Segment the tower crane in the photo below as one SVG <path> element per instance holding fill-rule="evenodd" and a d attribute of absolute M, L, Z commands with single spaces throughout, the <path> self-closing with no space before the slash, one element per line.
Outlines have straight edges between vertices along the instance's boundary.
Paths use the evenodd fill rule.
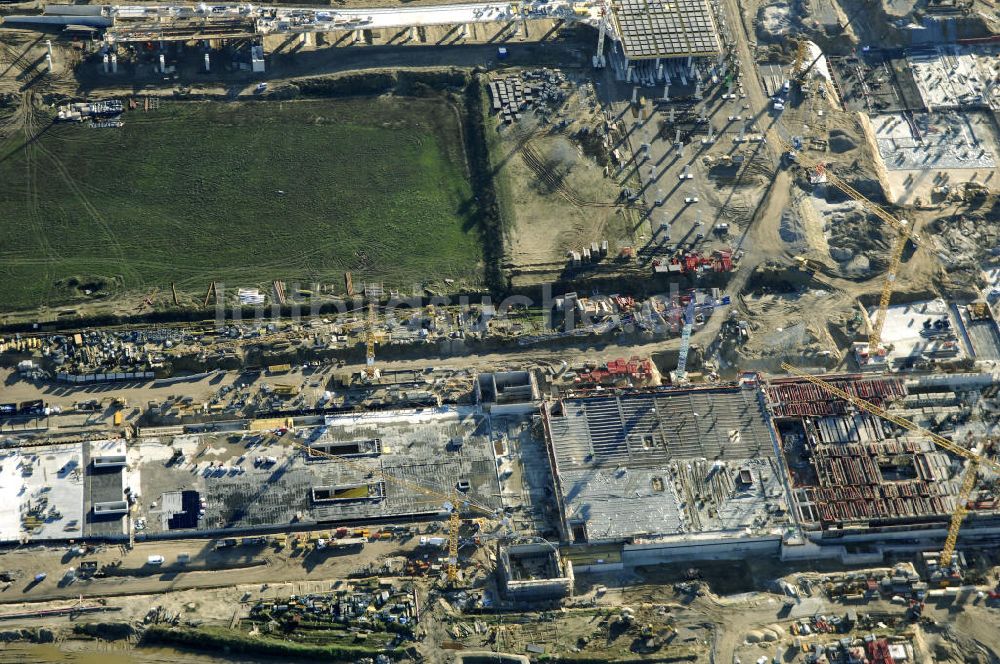
<path fill-rule="evenodd" d="M 610 16 L 610 10 L 609 3 L 603 3 L 600 12 L 600 16 L 598 42 L 596 53 L 593 59 L 594 68 L 604 68 L 606 65 L 606 58 L 604 55 L 604 47 L 606 38 L 607 26 Z"/>
<path fill-rule="evenodd" d="M 796 42 L 796 47 L 795 58 L 790 69 L 791 79 L 797 83 L 802 84 L 808 74 L 821 58 L 823 54 L 821 52 L 806 65 L 806 60 L 809 54 L 809 48 L 807 40 L 801 39 Z"/>
<path fill-rule="evenodd" d="M 373 382 L 378 379 L 380 375 L 380 371 L 375 365 L 376 332 L 377 322 L 377 299 L 381 294 L 381 288 L 370 285 L 366 285 L 365 290 L 365 295 L 368 302 L 368 310 L 366 331 L 365 335 L 366 353 L 366 365 L 363 375 L 368 382 Z"/>
<path fill-rule="evenodd" d="M 882 345 L 881 337 L 887 311 L 895 285 L 904 250 L 908 239 L 917 247 L 927 247 L 926 242 L 914 232 L 911 223 L 898 219 L 879 205 L 870 200 L 845 181 L 838 177 L 828 169 L 823 168 L 827 181 L 849 197 L 858 202 L 868 211 L 897 232 L 890 254 L 889 265 L 885 274 L 878 305 L 869 335 L 868 344 L 869 357 L 878 353 Z M 794 149 L 786 143 L 785 148 L 788 153 L 794 154 Z M 822 166 L 821 162 L 812 166 Z"/>
<path fill-rule="evenodd" d="M 948 533 L 939 558 L 939 564 L 943 569 L 951 564 L 961 524 L 968 512 L 967 503 L 974 487 L 979 467 L 987 467 L 1000 474 L 1000 462 L 984 457 L 914 423 L 861 398 L 853 395 L 814 375 L 805 372 L 787 363 L 782 363 L 782 369 L 815 385 L 831 394 L 844 400 L 861 410 L 890 422 L 908 431 L 927 437 L 939 447 L 969 460 L 957 499 L 957 505 L 951 516 Z"/>
<path fill-rule="evenodd" d="M 886 316 L 907 240 L 912 241 L 916 247 L 925 247 L 926 244 L 921 237 L 913 232 L 911 223 L 898 219 L 881 207 L 873 202 L 827 169 L 826 173 L 828 181 L 851 198 L 860 203 L 869 211 L 897 232 L 892 248 L 888 267 L 886 271 L 878 305 L 869 335 L 868 348 L 869 355 L 878 352 L 882 345 L 881 336 Z"/>
<path fill-rule="evenodd" d="M 458 577 L 458 563 L 459 533 L 461 522 L 460 511 L 462 507 L 478 512 L 492 520 L 497 520 L 497 511 L 466 496 L 460 496 L 456 488 L 449 494 L 427 486 L 387 474 L 380 466 L 378 472 L 381 480 L 441 500 L 442 504 L 449 513 L 448 554 L 447 579 L 450 584 L 456 582 Z M 366 474 L 371 473 L 372 468 L 351 458 L 316 449 L 298 441 L 291 440 L 292 445 L 301 449 L 308 455 L 319 456 L 342 463 Z"/>
<path fill-rule="evenodd" d="M 686 382 L 686 367 L 690 346 L 690 340 L 694 324 L 695 310 L 694 298 L 693 295 L 685 310 L 684 317 L 684 325 L 682 329 L 681 340 L 677 367 L 673 375 L 673 382 L 678 383 L 682 383 Z"/>

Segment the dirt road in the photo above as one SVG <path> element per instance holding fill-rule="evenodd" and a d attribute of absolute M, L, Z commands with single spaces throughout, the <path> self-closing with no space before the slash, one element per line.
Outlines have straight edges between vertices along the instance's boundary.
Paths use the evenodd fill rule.
<path fill-rule="evenodd" d="M 416 537 L 407 542 L 379 541 L 367 543 L 362 551 L 328 549 L 324 551 L 297 554 L 289 548 L 279 552 L 272 547 L 249 548 L 242 545 L 215 552 L 213 540 L 184 540 L 149 542 L 138 542 L 134 550 L 128 551 L 117 545 L 107 545 L 96 553 L 81 557 L 71 556 L 67 547 L 28 547 L 0 553 L 0 569 L 18 575 L 18 579 L 0 593 L 0 604 L 67 598 L 156 593 L 178 590 L 250 584 L 274 584 L 324 578 L 342 578 L 386 557 L 412 552 L 418 543 Z M 96 561 L 99 566 L 121 563 L 119 568 L 106 577 L 65 583 L 64 576 L 69 567 L 78 568 L 81 560 Z M 165 558 L 163 565 L 149 565 L 148 557 L 157 554 Z M 190 554 L 190 563 L 177 564 L 177 556 L 182 553 Z M 33 579 L 40 572 L 48 575 L 43 581 L 34 584 Z"/>

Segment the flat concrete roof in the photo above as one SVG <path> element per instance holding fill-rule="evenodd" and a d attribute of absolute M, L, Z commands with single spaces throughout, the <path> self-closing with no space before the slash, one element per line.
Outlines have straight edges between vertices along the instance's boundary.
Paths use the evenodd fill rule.
<path fill-rule="evenodd" d="M 587 541 L 607 541 L 668 535 L 683 536 L 695 533 L 773 530 L 775 525 L 785 523 L 786 506 L 781 469 L 757 390 L 735 388 L 676 390 L 566 399 L 546 406 L 549 441 L 556 467 L 565 527 L 573 539 L 580 540 L 582 527 Z"/>
<path fill-rule="evenodd" d="M 640 59 L 697 56 L 714 56 L 720 52 L 718 35 L 708 0 L 612 0 L 612 14 L 626 56 L 631 59 Z"/>
<path fill-rule="evenodd" d="M 153 533 L 163 528 L 166 505 L 160 496 L 179 490 L 198 493 L 193 509 L 204 499 L 204 516 L 194 524 L 181 520 L 192 531 L 223 528 L 251 530 L 300 523 L 334 524 L 443 512 L 446 498 L 426 494 L 417 487 L 448 496 L 462 479 L 469 482 L 468 496 L 478 504 L 500 509 L 500 490 L 488 419 L 474 409 L 445 407 L 328 417 L 325 425 L 297 430 L 281 438 L 252 434 L 214 434 L 177 436 L 169 447 L 159 440 L 142 440 L 136 448 L 136 457 L 141 460 L 141 483 L 145 506 L 152 500 L 162 503 L 154 509 L 146 509 L 148 530 Z M 379 453 L 351 456 L 343 460 L 307 456 L 301 446 L 316 442 L 352 444 L 379 439 Z M 356 487 L 371 486 L 368 497 L 351 495 L 345 500 L 314 501 L 313 489 L 324 487 Z M 165 466 L 174 448 L 183 450 L 184 463 Z M 256 457 L 274 457 L 275 463 L 255 463 Z M 298 445 L 287 444 L 290 436 Z"/>
<path fill-rule="evenodd" d="M 53 445 L 42 448 L 4 451 L 0 458 L 0 542 L 16 542 L 25 536 L 34 540 L 79 538 L 83 533 L 84 511 L 84 465 L 80 442 L 62 445 Z"/>

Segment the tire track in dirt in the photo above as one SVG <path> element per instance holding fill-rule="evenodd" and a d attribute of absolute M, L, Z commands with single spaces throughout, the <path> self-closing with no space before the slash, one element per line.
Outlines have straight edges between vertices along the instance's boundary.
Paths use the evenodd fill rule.
<path fill-rule="evenodd" d="M 532 145 L 533 136 L 526 136 L 519 143 L 519 150 L 523 161 L 534 174 L 552 190 L 558 193 L 575 207 L 617 207 L 617 203 L 592 201 L 585 200 L 576 192 L 566 185 L 563 179 L 555 175 L 550 168 L 546 167 L 542 158 Z"/>

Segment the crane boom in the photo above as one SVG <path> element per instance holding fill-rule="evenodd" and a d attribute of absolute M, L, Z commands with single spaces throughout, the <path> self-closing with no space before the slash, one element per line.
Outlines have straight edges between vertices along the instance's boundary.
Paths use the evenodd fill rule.
<path fill-rule="evenodd" d="M 950 565 L 956 545 L 961 525 L 968 512 L 967 502 L 974 487 L 979 465 L 978 461 L 972 460 L 967 467 L 965 476 L 957 498 L 958 503 L 952 515 L 944 547 L 940 553 L 939 564 L 943 569 Z"/>
<path fill-rule="evenodd" d="M 982 465 L 990 468 L 996 472 L 1000 472 L 1000 463 L 981 456 L 956 444 L 950 440 L 926 429 L 904 418 L 890 413 L 886 410 L 872 403 L 851 394 L 814 375 L 805 372 L 787 363 L 782 363 L 781 368 L 796 376 L 804 379 L 814 384 L 828 392 L 845 400 L 864 411 L 891 422 L 908 431 L 930 438 L 936 445 L 957 455 L 977 462 Z"/>
<path fill-rule="evenodd" d="M 825 170 L 829 182 L 853 199 L 860 203 L 870 212 L 899 233 L 904 234 L 917 246 L 924 247 L 925 243 L 921 237 L 912 231 L 909 225 L 895 217 L 879 205 L 870 200 L 845 181 L 832 173 L 830 169 Z"/>
<path fill-rule="evenodd" d="M 601 10 L 601 16 L 599 24 L 599 31 L 598 44 L 596 54 L 596 62 L 600 63 L 600 66 L 603 67 L 605 61 L 604 50 L 607 28 L 607 23 L 609 19 L 610 10 L 606 3 Z"/>
<path fill-rule="evenodd" d="M 787 363 L 782 363 L 782 368 L 853 404 L 860 409 L 889 421 L 909 431 L 927 436 L 939 447 L 970 460 L 957 499 L 957 504 L 952 514 L 944 546 L 939 557 L 939 563 L 942 568 L 950 566 L 961 525 L 968 512 L 967 501 L 975 485 L 979 465 L 989 466 L 992 470 L 1000 472 L 1000 463 L 984 457 L 970 450 L 960 447 L 948 439 L 938 435 L 904 418 L 890 414 L 886 410 L 836 387 L 824 380 L 800 370 Z"/>
<path fill-rule="evenodd" d="M 369 298 L 368 309 L 368 315 L 365 339 L 366 343 L 366 360 L 365 375 L 370 380 L 375 379 L 378 373 L 375 364 L 375 352 L 376 340 L 375 333 L 377 322 L 377 311 L 375 301 Z"/>

